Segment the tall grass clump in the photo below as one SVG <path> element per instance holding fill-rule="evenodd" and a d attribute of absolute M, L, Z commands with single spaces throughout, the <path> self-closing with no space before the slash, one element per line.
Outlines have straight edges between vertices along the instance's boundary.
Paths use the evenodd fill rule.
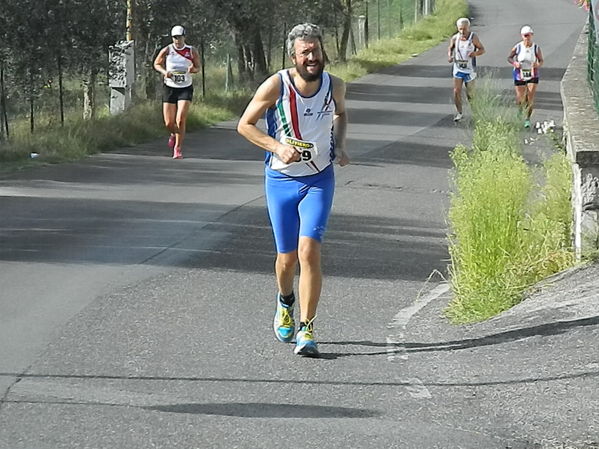
<path fill-rule="evenodd" d="M 449 223 L 450 278 L 454 297 L 446 311 L 449 318 L 456 323 L 479 321 L 493 316 L 513 306 L 522 300 L 527 289 L 540 280 L 573 264 L 574 258 L 571 250 L 570 167 L 566 157 L 558 151 L 549 156 L 538 173 L 525 160 L 522 154 L 518 112 L 505 97 L 481 83 L 472 102 L 474 125 L 472 148 L 458 145 L 451 154 L 454 163 L 453 186 L 448 217 Z"/>

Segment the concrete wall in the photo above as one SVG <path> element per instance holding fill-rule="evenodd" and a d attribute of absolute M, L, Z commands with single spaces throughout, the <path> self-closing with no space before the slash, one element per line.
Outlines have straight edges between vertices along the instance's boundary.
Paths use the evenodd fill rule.
<path fill-rule="evenodd" d="M 587 55 L 588 33 L 586 26 L 579 38 L 571 61 L 561 82 L 561 95 L 564 108 L 564 136 L 568 155 L 572 163 L 574 178 L 573 188 L 574 242 L 576 253 L 579 258 L 584 253 L 599 249 L 599 116 L 594 106 L 592 93 L 587 82 Z"/>

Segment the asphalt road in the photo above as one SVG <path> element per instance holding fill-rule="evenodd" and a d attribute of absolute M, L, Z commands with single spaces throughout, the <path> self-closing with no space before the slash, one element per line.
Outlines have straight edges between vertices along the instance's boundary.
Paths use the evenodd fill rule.
<path fill-rule="evenodd" d="M 447 154 L 456 143 L 469 141 L 468 121 L 454 125 L 446 43 L 406 63 L 357 80 L 348 87 L 349 148 L 354 164 L 337 171 L 337 194 L 324 249 L 325 284 L 317 321 L 317 335 L 323 357 L 313 361 L 292 355 L 292 346 L 276 342 L 271 332 L 274 307 L 273 246 L 264 205 L 261 153 L 236 135 L 233 121 L 189 136 L 184 160 L 171 161 L 164 141 L 117 150 L 76 163 L 42 168 L 0 177 L 0 449 L 117 448 L 269 448 L 305 446 L 335 448 L 542 448 L 598 440 L 597 352 L 589 349 L 598 336 L 597 318 L 583 291 L 578 308 L 554 308 L 547 315 L 529 308 L 477 326 L 454 328 L 440 316 L 450 294 L 436 271 L 445 273 L 448 259 L 445 237 L 451 162 Z M 475 27 L 488 51 L 478 62 L 511 90 L 506 57 L 524 23 L 533 25 L 546 59 L 535 118 L 562 121 L 559 85 L 585 17 L 569 0 L 487 1 L 471 1 Z"/>

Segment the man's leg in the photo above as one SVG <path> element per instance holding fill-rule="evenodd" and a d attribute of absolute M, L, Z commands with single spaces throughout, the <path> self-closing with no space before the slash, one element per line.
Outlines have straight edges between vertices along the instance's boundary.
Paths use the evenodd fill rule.
<path fill-rule="evenodd" d="M 456 109 L 459 114 L 462 114 L 462 86 L 463 82 L 462 78 L 458 78 L 454 77 L 453 79 L 454 89 L 453 87 L 454 97 L 454 102 Z"/>
<path fill-rule="evenodd" d="M 520 108 L 522 110 L 526 109 L 526 86 L 524 85 L 515 85 L 516 100 L 517 104 Z"/>
<path fill-rule="evenodd" d="M 465 83 L 466 89 L 466 95 L 469 102 L 472 101 L 473 95 L 474 97 L 475 84 L 474 80 L 470 81 Z"/>
<path fill-rule="evenodd" d="M 179 100 L 177 104 L 176 113 L 176 126 L 177 130 L 176 135 L 175 147 L 181 149 L 185 136 L 186 126 L 186 120 L 191 103 L 190 101 L 186 100 Z"/>
<path fill-rule="evenodd" d="M 299 242 L 299 250 L 298 254 L 300 267 L 299 286 L 300 310 L 300 321 L 305 324 L 314 319 L 320 296 L 322 287 L 321 256 L 321 243 L 313 238 L 307 237 L 300 237 Z"/>
<path fill-rule="evenodd" d="M 275 271 L 278 288 L 281 295 L 287 296 L 293 293 L 293 287 L 297 264 L 298 256 L 297 250 L 285 253 L 277 253 L 277 256 L 275 264 Z"/>
<path fill-rule="evenodd" d="M 527 107 L 526 116 L 529 120 L 531 116 L 533 111 L 534 104 L 534 100 L 538 84 L 534 83 L 529 83 L 525 86 L 527 90 Z"/>
<path fill-rule="evenodd" d="M 177 134 L 178 130 L 176 122 L 177 104 L 165 102 L 163 104 L 163 116 L 166 128 L 173 134 Z"/>

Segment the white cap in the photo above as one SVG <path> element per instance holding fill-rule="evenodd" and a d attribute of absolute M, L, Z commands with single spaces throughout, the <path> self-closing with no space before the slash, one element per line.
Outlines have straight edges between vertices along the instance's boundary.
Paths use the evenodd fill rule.
<path fill-rule="evenodd" d="M 521 32 L 519 32 L 523 35 L 524 34 L 534 34 L 533 28 L 527 25 L 526 25 L 521 28 Z"/>
<path fill-rule="evenodd" d="M 181 36 L 185 35 L 185 30 L 182 26 L 176 25 L 178 26 L 174 26 L 171 30 L 171 36 Z"/>

